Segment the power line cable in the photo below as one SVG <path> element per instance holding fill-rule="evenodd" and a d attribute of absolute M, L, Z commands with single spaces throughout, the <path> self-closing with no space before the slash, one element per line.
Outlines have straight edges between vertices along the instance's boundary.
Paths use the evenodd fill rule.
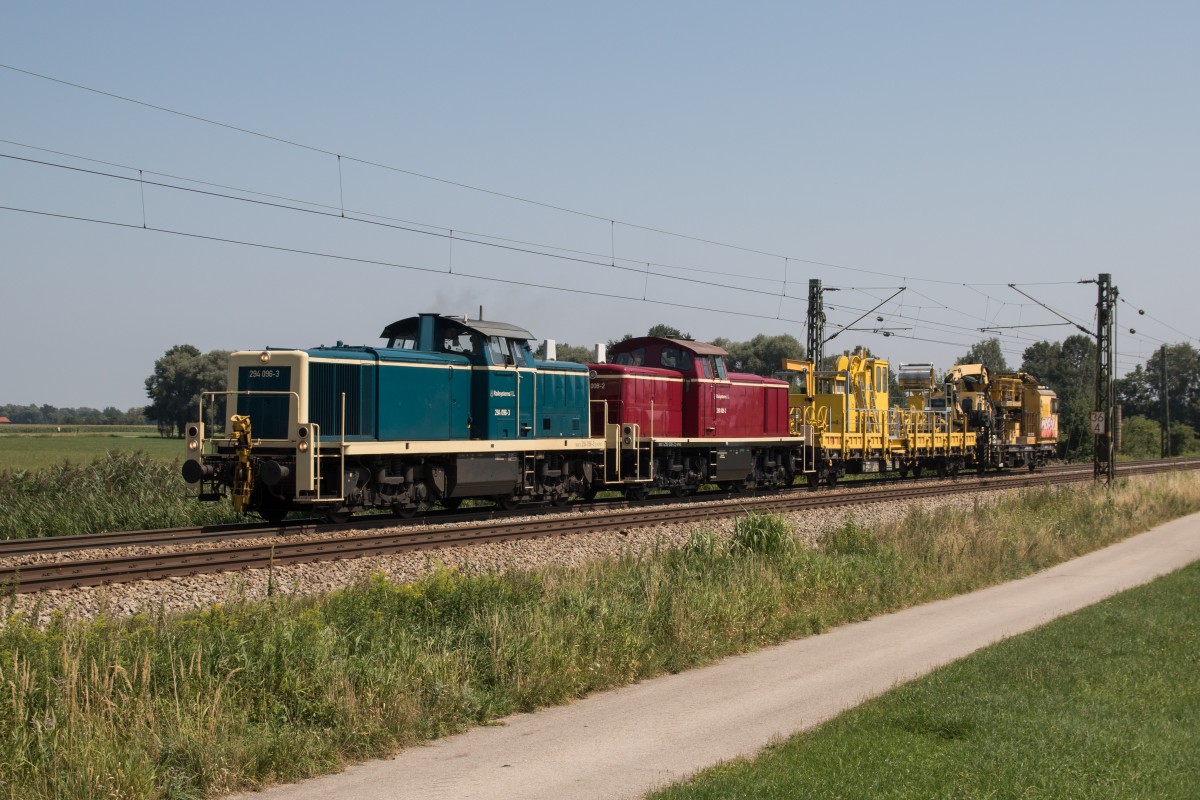
<path fill-rule="evenodd" d="M 385 170 L 549 209 L 626 227 L 773 258 L 781 258 L 817 266 L 933 284 L 972 286 L 1003 286 L 1012 284 L 1000 283 L 977 283 L 971 284 L 941 279 L 920 278 L 798 257 L 676 232 L 652 226 L 619 220 L 613 217 L 588 212 L 415 171 L 341 153 L 258 131 L 92 87 L 7 64 L 0 63 L 0 68 L 35 78 L 40 79 L 210 125 L 317 153 Z M 1021 285 L 1048 285 L 1048 282 Z"/>
<path fill-rule="evenodd" d="M 137 224 L 79 216 L 19 207 L 0 205 L 0 210 L 65 220 L 105 225 L 137 231 L 144 231 L 301 255 L 379 266 L 451 276 L 532 288 L 546 289 L 560 292 L 653 304 L 753 318 L 782 321 L 797 324 L 805 324 L 801 320 L 768 315 L 665 301 L 644 299 L 631 296 L 500 278 L 463 272 L 449 272 L 443 269 L 302 249 L 229 238 L 153 226 L 143 227 Z"/>
<path fill-rule="evenodd" d="M 0 157 L 17 161 L 82 173 L 111 179 L 137 183 L 189 193 L 320 216 L 446 239 L 453 238 L 460 242 L 466 242 L 503 250 L 631 272 L 643 273 L 640 270 L 604 261 L 593 260 L 484 241 L 479 241 L 432 230 L 421 230 L 417 228 L 342 215 L 337 213 L 289 205 L 265 200 L 242 197 L 206 190 L 153 181 L 142 181 L 138 179 L 79 167 L 48 162 L 0 153 Z M 714 282 L 654 273 L 657 277 L 686 282 L 690 285 L 701 285 L 772 297 L 779 297 L 779 293 Z"/>
<path fill-rule="evenodd" d="M 345 216 L 346 211 L 358 216 L 447 231 L 454 230 L 474 237 L 579 255 L 611 259 L 611 254 L 577 249 L 449 227 L 445 225 L 411 220 L 358 209 L 348 209 L 341 205 L 334 205 L 225 184 L 158 171 L 150 170 L 67 152 L 0 138 L 2 143 L 65 157 L 180 181 L 319 208 L 339 211 L 338 216 Z M 636 271 L 640 272 L 642 265 L 648 264 L 656 268 L 735 277 L 739 279 L 771 283 L 780 283 L 779 278 L 769 278 L 653 261 L 635 257 L 621 257 L 614 260 L 621 262 L 639 265 Z M 54 165 L 69 169 L 67 165 Z M 52 163 L 29 160 L 35 163 Z M 785 295 L 796 300 L 794 295 Z M 16 159 L 21 157 L 7 156 Z"/>

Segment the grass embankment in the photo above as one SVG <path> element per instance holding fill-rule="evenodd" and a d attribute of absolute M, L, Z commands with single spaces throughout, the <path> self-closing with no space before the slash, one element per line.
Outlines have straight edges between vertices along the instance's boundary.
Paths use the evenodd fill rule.
<path fill-rule="evenodd" d="M 1032 798 L 1195 798 L 1200 770 L 1200 631 L 1195 616 L 1200 594 L 1200 564 L 1185 569 L 1025 635 L 988 648 L 851 711 L 817 729 L 771 747 L 759 757 L 709 769 L 688 782 L 653 795 L 654 800 L 702 800 L 706 798 L 858 798 L 1009 797 Z"/>
<path fill-rule="evenodd" d="M 160 438 L 154 426 L 118 426 L 98 425 L 86 426 L 22 425 L 2 425 L 0 429 L 0 472 L 34 470 L 61 465 L 66 462 L 82 464 L 111 452 L 122 453 L 142 452 L 156 459 L 171 462 L 181 458 L 184 451 L 182 439 Z"/>
<path fill-rule="evenodd" d="M 212 524 L 240 519 L 229 502 L 203 503 L 187 497 L 177 462 L 169 462 L 138 452 L 127 453 L 111 452 L 82 466 L 67 462 L 36 470 L 0 470 L 0 539 L 7 539 Z"/>
<path fill-rule="evenodd" d="M 1111 495 L 1078 487 L 1041 491 L 963 514 L 913 512 L 903 523 L 871 532 L 851 523 L 828 535 L 817 550 L 794 547 L 781 520 L 765 516 L 742 521 L 734 545 L 699 531 L 688 548 L 565 568 L 472 577 L 444 571 L 408 587 L 380 580 L 321 598 L 273 597 L 269 602 L 236 604 L 180 618 L 70 625 L 61 621 L 42 633 L 15 621 L 0 631 L 0 786 L 13 798 L 196 797 L 334 770 L 347 759 L 362 759 L 517 711 L 552 704 L 912 604 L 1012 578 L 1115 541 L 1163 520 L 1200 509 L 1200 485 L 1190 474 L 1114 488 Z"/>

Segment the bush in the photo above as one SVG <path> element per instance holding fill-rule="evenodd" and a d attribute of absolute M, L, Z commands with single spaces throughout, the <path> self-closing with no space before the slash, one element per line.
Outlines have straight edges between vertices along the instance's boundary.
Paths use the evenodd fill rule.
<path fill-rule="evenodd" d="M 791 551 L 795 545 L 795 540 L 791 526 L 784 518 L 774 514 L 750 513 L 735 522 L 731 544 L 732 550 L 765 555 L 779 555 Z"/>

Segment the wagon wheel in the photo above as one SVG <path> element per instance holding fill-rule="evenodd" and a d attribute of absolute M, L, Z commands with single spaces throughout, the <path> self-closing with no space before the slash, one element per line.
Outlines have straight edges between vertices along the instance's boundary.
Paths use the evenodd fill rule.
<path fill-rule="evenodd" d="M 814 490 L 819 486 L 820 480 L 819 472 L 811 472 L 806 474 L 806 481 L 809 488 Z"/>
<path fill-rule="evenodd" d="M 462 504 L 464 498 L 458 497 L 444 497 L 439 501 L 443 508 L 452 512 L 457 510 Z"/>
<path fill-rule="evenodd" d="M 392 506 L 392 511 L 395 516 L 402 519 L 412 518 L 417 512 L 420 506 L 414 505 L 405 505 L 397 504 Z"/>

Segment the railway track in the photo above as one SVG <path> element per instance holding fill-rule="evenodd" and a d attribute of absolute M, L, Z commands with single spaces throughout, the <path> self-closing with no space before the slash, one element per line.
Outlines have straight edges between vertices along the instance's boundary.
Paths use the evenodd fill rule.
<path fill-rule="evenodd" d="M 327 533 L 360 529 L 417 527 L 450 522 L 483 522 L 514 513 L 490 507 L 452 511 L 437 510 L 412 518 L 399 518 L 389 514 L 360 515 L 345 523 L 331 523 L 319 518 L 295 519 L 272 525 L 259 521 L 208 526 L 41 537 L 0 541 L 0 559 L 38 554 L 127 547 L 172 546 L 302 534 Z M 549 506 L 526 506 L 515 512 L 525 517 L 547 514 L 567 514 L 630 507 L 629 501 L 619 497 L 587 503 L 580 501 L 567 507 Z M 754 496 L 715 491 L 682 497 L 655 494 L 635 507 L 746 498 Z M 833 490 L 822 487 L 819 492 L 863 491 L 866 487 L 886 485 L 914 485 L 934 478 L 903 478 L 887 476 L 882 478 L 848 481 Z M 1038 472 L 1041 476 L 1078 472 L 1091 472 L 1091 465 L 1057 465 Z M 797 486 L 790 489 L 771 490 L 772 495 L 787 491 L 808 492 L 807 487 Z M 1129 462 L 1132 466 L 1159 462 Z"/>
<path fill-rule="evenodd" d="M 884 485 L 877 487 L 737 498 L 725 502 L 679 504 L 617 508 L 588 514 L 562 513 L 510 520 L 492 517 L 449 527 L 410 526 L 396 531 L 400 520 L 384 516 L 376 523 L 368 517 L 358 519 L 353 527 L 359 529 L 366 523 L 389 531 L 371 531 L 335 538 L 269 541 L 182 551 L 23 564 L 0 567 L 0 587 L 23 593 L 331 560 L 355 558 L 462 545 L 672 523 L 694 522 L 756 510 L 792 512 L 839 505 L 858 505 L 967 492 L 1082 482 L 1092 478 L 1091 466 L 1023 474 L 999 474 L 961 479 L 955 483 Z M 272 536 L 281 532 L 278 526 L 245 525 L 205 531 L 194 529 L 47 538 L 95 541 L 90 547 L 211 544 L 217 535 L 229 539 Z M 1117 475 L 1142 475 L 1168 471 L 1200 469 L 1200 460 L 1119 464 Z M 0 556 L 82 548 L 82 542 L 70 541 L 63 547 L 21 551 L 9 547 L 19 542 L 8 542 L 0 550 Z M 297 526 L 306 532 L 344 532 L 347 526 L 315 525 Z M 46 545 L 44 540 L 20 540 Z"/>

